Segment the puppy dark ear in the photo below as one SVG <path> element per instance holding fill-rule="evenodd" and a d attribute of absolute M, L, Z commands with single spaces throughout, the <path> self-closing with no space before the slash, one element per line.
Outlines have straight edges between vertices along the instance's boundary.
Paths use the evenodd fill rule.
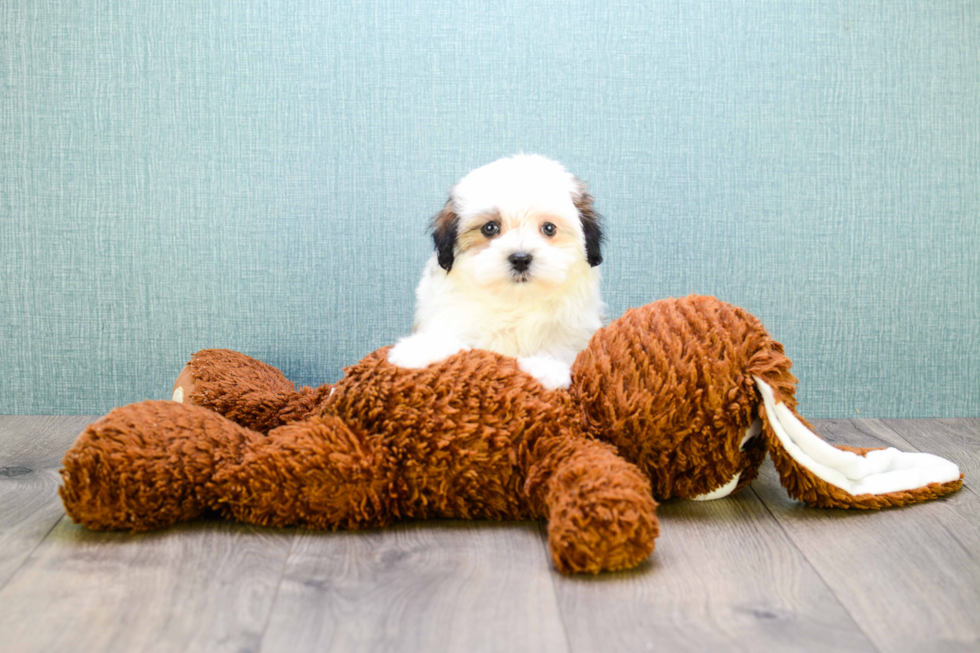
<path fill-rule="evenodd" d="M 454 262 L 454 254 L 458 233 L 459 218 L 453 207 L 451 198 L 439 213 L 433 218 L 431 226 L 435 248 L 439 265 L 447 271 L 450 271 Z"/>
<path fill-rule="evenodd" d="M 593 267 L 598 266 L 602 261 L 601 247 L 604 237 L 602 226 L 602 216 L 593 208 L 593 198 L 581 184 L 579 196 L 574 199 L 574 203 L 579 213 L 585 239 L 585 246 L 588 264 Z"/>

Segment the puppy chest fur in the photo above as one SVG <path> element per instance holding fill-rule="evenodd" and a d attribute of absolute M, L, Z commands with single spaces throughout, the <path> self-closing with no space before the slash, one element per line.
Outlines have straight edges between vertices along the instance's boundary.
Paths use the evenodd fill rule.
<path fill-rule="evenodd" d="M 485 349 L 516 357 L 547 354 L 571 364 L 594 332 L 602 323 L 602 304 L 599 292 L 599 275 L 589 270 L 576 270 L 564 287 L 554 292 L 542 292 L 531 285 L 488 289 L 474 286 L 444 270 L 431 259 L 417 291 L 416 332 L 441 332 L 454 336 L 471 348 Z"/>

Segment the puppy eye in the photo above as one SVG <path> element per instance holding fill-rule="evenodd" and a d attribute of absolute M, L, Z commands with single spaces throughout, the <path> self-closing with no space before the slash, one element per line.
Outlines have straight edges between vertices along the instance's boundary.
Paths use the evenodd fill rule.
<path fill-rule="evenodd" d="M 546 222 L 541 228 L 543 234 L 549 237 L 554 236 L 557 230 L 556 226 L 550 222 Z"/>
<path fill-rule="evenodd" d="M 492 221 L 482 225 L 481 232 L 485 237 L 490 238 L 496 235 L 500 230 L 500 225 L 496 222 Z"/>

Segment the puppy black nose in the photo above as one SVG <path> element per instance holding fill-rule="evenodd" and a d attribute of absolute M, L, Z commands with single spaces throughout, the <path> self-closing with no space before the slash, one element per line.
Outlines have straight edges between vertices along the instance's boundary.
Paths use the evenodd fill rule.
<path fill-rule="evenodd" d="M 508 259 L 514 270 L 518 272 L 523 272 L 528 269 L 532 261 L 532 255 L 527 253 L 519 252 L 511 254 Z"/>

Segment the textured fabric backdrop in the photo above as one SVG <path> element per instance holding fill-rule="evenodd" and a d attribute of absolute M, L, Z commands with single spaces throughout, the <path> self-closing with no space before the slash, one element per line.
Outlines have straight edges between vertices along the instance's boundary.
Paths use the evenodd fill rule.
<path fill-rule="evenodd" d="M 472 168 L 518 150 L 550 155 L 590 182 L 608 224 L 604 288 L 610 316 L 660 297 L 696 292 L 717 295 L 758 315 L 795 361 L 805 416 L 980 416 L 980 4 L 976 0 L 715 2 L 439 2 L 36 0 L 0 1 L 0 274 L 0 413 L 101 413 L 118 404 L 169 396 L 172 379 L 192 352 L 205 347 L 230 347 L 274 364 L 303 385 L 337 379 L 343 367 L 410 330 L 414 285 L 431 248 L 424 228 L 452 183 Z"/>

